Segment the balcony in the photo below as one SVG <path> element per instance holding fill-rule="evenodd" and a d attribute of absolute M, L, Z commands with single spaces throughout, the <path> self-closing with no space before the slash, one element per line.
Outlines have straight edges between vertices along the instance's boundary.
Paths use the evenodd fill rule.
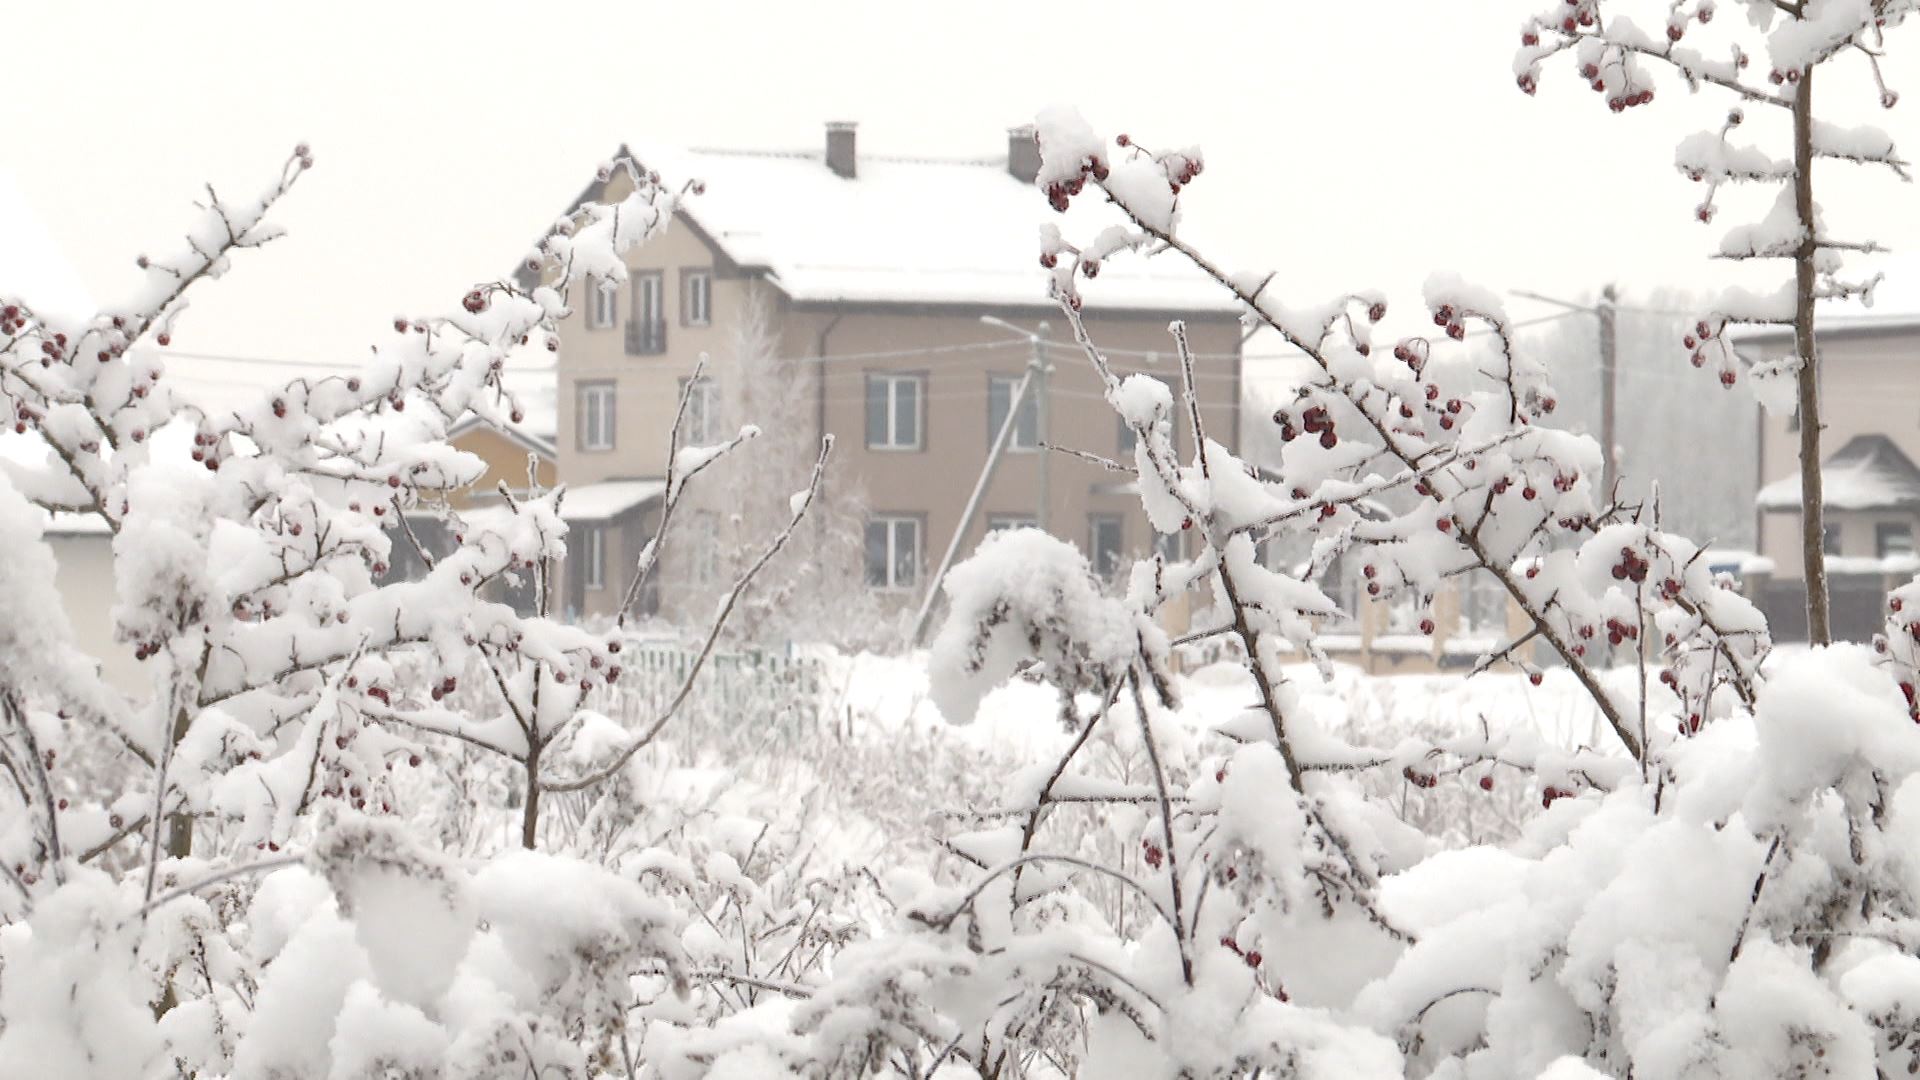
<path fill-rule="evenodd" d="M 624 337 L 626 354 L 630 356 L 660 355 L 666 352 L 666 326 L 664 320 L 645 321 L 630 320 L 626 323 Z"/>

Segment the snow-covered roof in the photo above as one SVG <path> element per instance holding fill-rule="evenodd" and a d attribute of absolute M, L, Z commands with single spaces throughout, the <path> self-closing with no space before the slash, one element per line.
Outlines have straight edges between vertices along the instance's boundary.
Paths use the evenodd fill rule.
<path fill-rule="evenodd" d="M 602 522 L 610 520 L 660 497 L 666 490 L 665 480 L 613 480 L 568 488 L 562 502 L 562 519 L 571 522 Z"/>
<path fill-rule="evenodd" d="M 1061 220 L 1036 189 L 1011 175 L 1005 158 L 969 160 L 858 155 L 852 180 L 830 171 L 823 153 L 624 147 L 619 151 L 674 181 L 703 180 L 705 193 L 684 199 L 681 212 L 736 264 L 764 271 L 793 301 L 807 303 L 1048 305 L 1046 272 L 1038 265 L 1040 225 Z M 1114 259 L 1106 263 L 1099 278 L 1082 286 L 1085 305 L 1096 310 L 1143 310 L 1226 316 L 1239 309 L 1227 292 L 1186 263 L 1170 257 Z M 1068 235 L 1091 235 L 1097 228 L 1075 229 L 1074 218 L 1111 225 L 1110 212 L 1089 198 L 1066 215 Z"/>
<path fill-rule="evenodd" d="M 63 321 L 90 319 L 97 309 L 84 283 L 26 199 L 9 172 L 0 169 L 0 296 L 24 302 L 41 314 Z"/>
<path fill-rule="evenodd" d="M 1824 461 L 1821 471 L 1824 505 L 1839 510 L 1860 510 L 1920 507 L 1920 469 L 1884 434 L 1857 435 Z M 1799 511 L 1801 507 L 1801 480 L 1797 473 L 1762 487 L 1755 500 L 1764 511 Z"/>
<path fill-rule="evenodd" d="M 1846 336 L 1889 333 L 1920 333 L 1920 255 L 1909 255 L 1876 261 L 1862 259 L 1857 267 L 1850 264 L 1848 279 L 1877 273 L 1883 276 L 1875 288 L 1873 307 L 1866 307 L 1857 300 L 1823 300 L 1816 304 L 1816 333 L 1825 336 Z M 1735 343 L 1776 346 L 1792 342 L 1794 331 L 1790 324 L 1744 328 L 1734 332 Z"/>

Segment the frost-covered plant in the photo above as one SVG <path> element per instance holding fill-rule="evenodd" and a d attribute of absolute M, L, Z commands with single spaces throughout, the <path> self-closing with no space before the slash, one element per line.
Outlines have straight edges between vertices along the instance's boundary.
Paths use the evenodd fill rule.
<path fill-rule="evenodd" d="M 1900 94 L 1886 85 L 1879 62 L 1889 33 L 1917 9 L 1910 0 L 1734 0 L 1747 19 L 1714 20 L 1722 4 L 1709 0 L 1638 4 L 1628 0 L 1568 0 L 1524 21 L 1514 70 L 1521 90 L 1535 94 L 1544 63 L 1566 53 L 1576 71 L 1616 114 L 1652 102 L 1655 96 L 1654 70 L 1671 69 L 1692 92 L 1711 88 L 1735 99 L 1720 125 L 1685 138 L 1676 149 L 1675 166 L 1707 191 L 1694 212 L 1700 223 L 1712 222 L 1722 187 L 1747 183 L 1779 188 L 1776 200 L 1759 221 L 1734 226 L 1722 237 L 1717 255 L 1728 260 L 1784 260 L 1792 265 L 1792 277 L 1770 291 L 1727 290 L 1685 335 L 1683 343 L 1694 367 L 1713 366 L 1723 386 L 1735 386 L 1742 367 L 1726 332 L 1743 324 L 1790 325 L 1794 331 L 1794 354 L 1753 365 L 1747 381 L 1769 411 L 1794 412 L 1803 419 L 1798 427 L 1803 514 L 1802 549 L 1811 642 L 1825 645 L 1831 638 L 1824 546 L 1819 358 L 1814 330 L 1815 306 L 1822 301 L 1857 297 L 1870 305 L 1880 276 L 1844 277 L 1844 255 L 1885 251 L 1875 240 L 1839 237 L 1826 226 L 1816 195 L 1815 166 L 1823 160 L 1882 166 L 1911 179 L 1890 135 L 1881 129 L 1822 120 L 1814 111 L 1815 76 L 1850 62 L 1865 64 L 1884 109 L 1895 108 Z M 1756 142 L 1736 141 L 1748 128 L 1747 107 L 1759 109 Z M 1647 19 L 1646 26 L 1633 20 L 1629 8 Z"/>
<path fill-rule="evenodd" d="M 807 487 L 781 504 L 785 526 L 723 592 L 680 692 L 638 730 L 611 730 L 590 699 L 619 676 L 620 638 L 545 617 L 565 543 L 564 488 L 504 500 L 491 512 L 453 510 L 448 497 L 484 474 L 480 460 L 448 444 L 447 432 L 469 415 L 502 425 L 522 418 L 500 377 L 514 349 L 558 349 L 556 327 L 577 287 L 625 278 L 624 252 L 666 228 L 679 195 L 629 161 L 634 192 L 615 204 L 585 204 L 558 222 L 527 260 L 537 287 L 499 281 L 474 287 L 450 316 L 401 319 L 359 372 L 292 381 L 230 411 L 209 412 L 172 388 L 165 351 L 191 290 L 279 234 L 266 215 L 314 162 L 302 145 L 260 197 L 234 202 L 211 190 L 180 254 L 140 258 L 145 285 L 123 304 L 86 317 L 39 310 L 31 296 L 0 298 L 0 390 L 26 452 L 0 475 L 0 581 L 9 587 L 0 624 L 0 948 L 0 1062 L 38 1075 L 463 1076 L 579 1075 L 634 1060 L 626 1025 L 640 980 L 675 999 L 690 985 L 679 938 L 684 912 L 648 886 L 581 857 L 531 852 L 449 861 L 428 854 L 408 826 L 422 793 L 409 775 L 444 740 L 512 766 L 507 785 L 520 805 L 520 847 L 539 844 L 542 795 L 592 797 L 673 720 L 741 594 L 805 517 L 832 443 L 824 442 Z M 93 515 L 112 533 L 116 632 L 152 674 L 145 699 L 127 700 L 103 688 L 68 641 L 41 526 L 50 512 Z M 699 473 L 752 434 L 714 446 L 682 446 L 675 424 L 668 508 Z M 437 517 L 455 544 L 437 555 L 419 543 L 408 515 Z M 533 584 L 533 616 L 489 599 L 499 582 Z M 394 544 L 412 544 L 426 570 L 416 581 L 388 574 Z M 665 520 L 640 568 L 644 578 L 665 539 Z"/>
<path fill-rule="evenodd" d="M 965 720 L 985 690 L 1038 658 L 1042 676 L 1079 689 L 1079 737 L 1060 759 L 1007 785 L 1016 820 L 951 839 L 979 868 L 951 882 L 896 877 L 890 894 L 925 944 L 843 961 L 886 995 L 882 1027 L 857 1026 L 869 1063 L 891 1052 L 910 1075 L 957 1058 L 990 1075 L 1058 1071 L 1124 1077 L 1245 1075 L 1506 1077 L 1543 1075 L 1858 1076 L 1904 1064 L 1912 981 L 1897 966 L 1913 945 L 1920 895 L 1906 855 L 1920 736 L 1885 669 L 1862 647 L 1831 647 L 1767 664 L 1767 628 L 1753 606 L 1710 576 L 1694 543 L 1659 530 L 1646 508 L 1597 503 L 1592 442 L 1536 423 L 1556 403 L 1540 362 L 1517 349 L 1496 297 L 1444 275 L 1428 283 L 1426 309 L 1445 338 L 1409 333 L 1375 350 L 1385 298 L 1359 293 L 1316 308 L 1284 304 L 1263 276 L 1226 273 L 1180 235 L 1178 201 L 1203 170 L 1198 150 L 1152 152 L 1125 136 L 1101 140 L 1073 113 L 1042 115 L 1040 185 L 1057 209 L 1090 192 L 1106 197 L 1121 221 L 1087 239 L 1048 231 L 1040 258 L 1110 403 L 1137 435 L 1133 472 L 1156 529 L 1196 535 L 1193 559 L 1139 561 L 1121 595 L 1101 594 L 1076 551 L 1036 533 L 995 536 L 950 581 L 953 616 L 934 645 L 935 695 L 948 718 Z M 1283 655 L 1315 656 L 1315 621 L 1338 612 L 1312 581 L 1334 557 L 1360 562 L 1371 595 L 1426 604 L 1444 579 L 1471 571 L 1494 575 L 1532 625 L 1492 655 L 1537 679 L 1516 646 L 1543 641 L 1605 717 L 1609 744 L 1568 753 L 1506 728 L 1361 747 L 1319 726 L 1281 670 Z M 1106 260 L 1143 252 L 1191 261 L 1313 362 L 1319 371 L 1273 419 L 1284 441 L 1277 477 L 1251 471 L 1200 422 L 1182 327 L 1170 328 L 1188 378 L 1178 403 L 1161 383 L 1115 377 L 1080 317 L 1080 290 Z M 1172 705 L 1155 611 L 1187 590 L 1205 597 L 1199 620 L 1238 642 L 1254 702 L 1195 753 L 1157 731 Z M 1500 769 L 1539 785 L 1544 808 L 1510 845 L 1443 851 L 1383 805 L 1367 776 L 1394 776 L 1423 789 Z M 1040 826 L 1089 804 L 1142 806 L 1141 865 L 1089 859 L 1057 845 Z M 1078 756 L 1096 729 L 1135 726 L 1152 766 L 1130 785 L 1088 771 Z M 1084 882 L 1112 881 L 1140 897 L 1146 921 L 1121 933 L 1090 909 Z M 1314 557 L 1299 577 L 1262 565 L 1255 546 L 1284 533 L 1308 537 Z M 1492 331 L 1496 362 L 1462 362 L 1467 326 Z M 1600 638 L 1637 676 L 1624 682 L 1598 670 Z M 1173 409 L 1186 409 L 1193 446 L 1171 444 Z"/>

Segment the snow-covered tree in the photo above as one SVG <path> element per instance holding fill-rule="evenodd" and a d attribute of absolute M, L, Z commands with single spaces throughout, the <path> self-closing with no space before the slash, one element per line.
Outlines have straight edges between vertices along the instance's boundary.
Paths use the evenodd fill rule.
<path fill-rule="evenodd" d="M 726 352 L 706 366 L 704 377 L 714 384 L 717 423 L 727 430 L 751 423 L 759 429 L 754 456 L 718 464 L 714 479 L 691 494 L 690 511 L 701 516 L 708 549 L 689 556 L 702 570 L 677 587 L 698 594 L 711 588 L 700 576 L 731 582 L 758 558 L 765 534 L 781 525 L 783 495 L 804 482 L 814 453 L 810 432 L 815 428 L 813 380 L 803 361 L 781 356 L 770 297 L 754 284 L 731 328 Z M 863 578 L 863 527 L 868 509 L 857 481 L 841 475 L 825 486 L 807 520 L 777 561 L 769 566 L 729 627 L 729 637 L 758 644 L 813 642 L 856 647 L 871 643 L 886 625 Z M 706 617 L 705 606 L 674 605 L 681 616 Z"/>
<path fill-rule="evenodd" d="M 1792 278 L 1767 291 L 1727 290 L 1682 338 L 1694 367 L 1714 367 L 1724 387 L 1740 381 L 1741 365 L 1726 335 L 1744 323 L 1790 325 L 1794 331 L 1794 355 L 1764 362 L 1745 372 L 1758 399 L 1770 409 L 1799 414 L 1802 544 L 1810 642 L 1821 645 L 1831 640 L 1824 544 L 1819 360 L 1814 323 L 1817 304 L 1856 297 L 1870 304 L 1879 275 L 1847 276 L 1845 255 L 1884 251 L 1873 239 L 1844 236 L 1828 226 L 1816 197 L 1816 166 L 1823 160 L 1887 167 L 1903 180 L 1910 178 L 1890 136 L 1884 130 L 1823 119 L 1814 110 L 1816 76 L 1823 86 L 1842 64 L 1863 64 L 1876 86 L 1881 107 L 1893 109 L 1900 96 L 1884 82 L 1879 61 L 1890 31 L 1916 10 L 1909 0 L 1735 0 L 1747 20 L 1714 20 L 1720 6 L 1713 0 L 1637 3 L 1632 0 L 1575 0 L 1555 4 L 1524 22 L 1514 71 L 1521 91 L 1535 94 L 1544 64 L 1563 54 L 1615 114 L 1653 102 L 1656 70 L 1670 70 L 1693 91 L 1711 90 L 1730 96 L 1731 106 L 1717 126 L 1685 138 L 1675 152 L 1675 166 L 1706 191 L 1694 214 L 1701 223 L 1714 221 L 1717 199 L 1728 185 L 1752 184 L 1778 188 L 1777 198 L 1759 220 L 1729 228 L 1715 254 L 1729 260 L 1779 260 L 1792 265 Z"/>
<path fill-rule="evenodd" d="M 1190 562 L 1140 561 L 1121 595 L 1102 595 L 1077 551 L 1035 534 L 993 538 L 949 579 L 953 613 L 934 648 L 936 698 L 949 718 L 965 719 L 984 693 L 1020 669 L 1059 687 L 1080 734 L 1062 757 L 1011 782 L 999 821 L 948 841 L 978 869 L 953 881 L 897 881 L 893 896 L 923 945 L 841 959 L 868 986 L 889 986 L 890 1045 L 1017 1075 L 1038 1059 L 1104 1076 L 1868 1076 L 1906 1070 L 1920 989 L 1911 955 L 1920 883 L 1906 863 L 1920 736 L 1884 661 L 1862 647 L 1834 646 L 1768 664 L 1765 622 L 1748 602 L 1710 578 L 1693 543 L 1657 528 L 1648 509 L 1599 503 L 1595 445 L 1539 422 L 1557 403 L 1538 360 L 1517 347 L 1496 297 L 1444 275 L 1429 281 L 1424 308 L 1441 334 L 1373 340 L 1388 314 L 1385 298 L 1365 293 L 1298 307 L 1272 293 L 1266 275 L 1223 271 L 1180 233 L 1179 202 L 1203 169 L 1197 150 L 1152 151 L 1125 136 L 1101 139 L 1074 113 L 1041 116 L 1042 186 L 1054 206 L 1104 196 L 1118 220 L 1090 237 L 1046 236 L 1041 260 L 1110 403 L 1138 435 L 1134 469 L 1156 529 L 1194 532 L 1199 550 Z M 1561 753 L 1511 725 L 1439 740 L 1359 746 L 1318 725 L 1281 668 L 1286 655 L 1315 656 L 1313 621 L 1334 607 L 1310 582 L 1259 565 L 1254 544 L 1281 532 L 1310 535 L 1317 559 L 1357 557 L 1379 595 L 1429 596 L 1438 579 L 1470 570 L 1494 574 L 1533 623 L 1518 641 L 1544 640 L 1593 697 L 1613 733 L 1607 744 Z M 1319 369 L 1273 420 L 1284 440 L 1277 480 L 1262 479 L 1206 434 L 1189 377 L 1179 397 L 1140 379 L 1117 380 L 1078 316 L 1082 286 L 1105 260 L 1148 254 L 1191 261 Z M 1163 722 L 1174 700 L 1155 610 L 1188 589 L 1212 601 L 1202 621 L 1237 643 L 1255 699 L 1209 743 Z M 1442 853 L 1369 793 L 1362 775 L 1382 771 L 1414 787 L 1529 785 L 1545 808 L 1512 845 Z M 1139 807 L 1140 860 L 1091 860 L 1060 846 L 1073 814 Z M 1144 778 L 1116 784 L 1083 756 L 1095 732 L 1130 726 L 1153 764 Z M 1097 880 L 1137 894 L 1147 922 L 1124 933 L 1092 916 L 1085 896 Z M 1386 520 L 1355 515 L 1351 503 L 1389 489 L 1415 492 Z M 1595 668 L 1587 646 L 1602 635 L 1629 660 L 1626 678 Z M 1497 362 L 1466 359 L 1469 325 L 1492 332 Z M 1174 409 L 1191 419 L 1192 446 L 1170 442 Z M 1910 677 L 1908 648 L 1883 641 Z"/>

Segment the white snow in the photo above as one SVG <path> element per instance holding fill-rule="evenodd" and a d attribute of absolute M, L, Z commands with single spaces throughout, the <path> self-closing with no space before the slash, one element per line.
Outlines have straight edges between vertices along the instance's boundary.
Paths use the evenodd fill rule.
<path fill-rule="evenodd" d="M 963 303 L 1047 307 L 1047 272 L 1040 267 L 1036 225 L 1058 218 L 1039 191 L 1008 174 L 1005 160 L 910 158 L 861 153 L 854 180 L 841 179 L 824 166 L 822 153 L 675 148 L 634 143 L 634 157 L 664 175 L 705 181 L 705 194 L 686 200 L 679 210 L 737 264 L 769 270 L 776 285 L 796 302 Z M 1239 306 L 1197 271 L 1168 259 L 1117 259 L 1082 290 L 1089 309 L 1144 309 L 1198 313 L 1232 313 Z M 1069 221 L 1099 213 L 1092 205 L 1069 212 Z"/>
<path fill-rule="evenodd" d="M 561 505 L 562 519 L 572 522 L 605 522 L 654 500 L 665 494 L 665 480 L 613 480 L 568 488 Z"/>

